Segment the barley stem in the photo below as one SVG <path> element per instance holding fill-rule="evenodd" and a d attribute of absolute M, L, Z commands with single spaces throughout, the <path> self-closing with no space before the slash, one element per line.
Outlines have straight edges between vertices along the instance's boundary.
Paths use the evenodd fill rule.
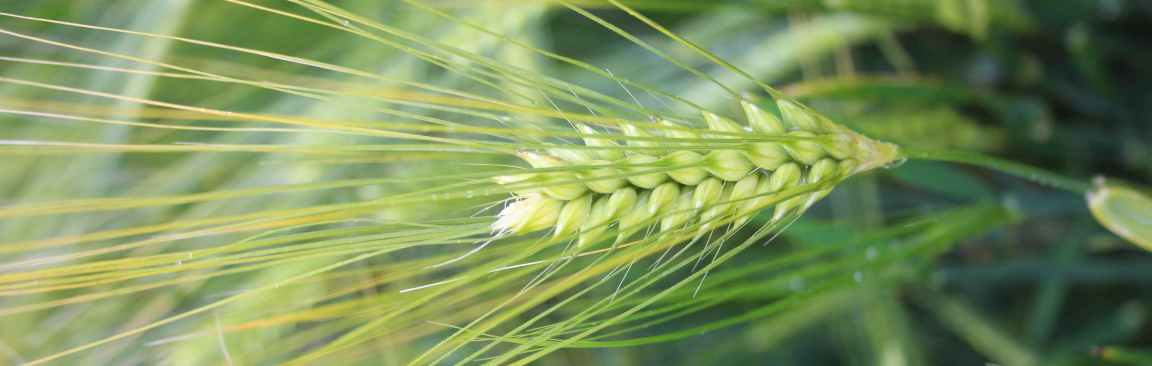
<path fill-rule="evenodd" d="M 965 164 L 987 168 L 999 171 L 1035 182 L 1041 185 L 1065 190 L 1080 194 L 1085 193 L 1092 189 L 1091 185 L 1086 181 L 1067 177 L 1042 169 L 1014 162 L 1004 160 L 972 152 L 962 151 L 915 149 L 901 149 L 901 155 L 905 158 L 941 161 Z"/>

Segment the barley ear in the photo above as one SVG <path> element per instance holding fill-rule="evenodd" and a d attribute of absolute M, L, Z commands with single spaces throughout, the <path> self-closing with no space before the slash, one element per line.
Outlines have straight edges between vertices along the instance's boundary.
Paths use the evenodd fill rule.
<path fill-rule="evenodd" d="M 1093 180 L 1093 189 L 1085 194 L 1090 211 L 1097 220 L 1101 224 L 1117 235 L 1147 250 L 1152 251 L 1152 200 L 1147 193 L 1122 183 L 1110 181 L 1101 175 Z"/>
<path fill-rule="evenodd" d="M 658 117 L 650 117 L 656 126 L 621 120 L 617 123 L 623 135 L 606 134 L 582 123 L 572 123 L 584 136 L 584 150 L 568 146 L 547 148 L 551 155 L 519 150 L 516 154 L 537 169 L 568 167 L 562 171 L 535 172 L 495 178 L 496 183 L 517 183 L 509 188 L 521 198 L 507 214 L 520 214 L 521 220 L 537 210 L 547 214 L 554 204 L 544 198 L 568 202 L 556 218 L 544 217 L 557 225 L 555 237 L 579 233 L 579 246 L 601 238 L 607 226 L 618 224 L 617 245 L 642 228 L 641 224 L 659 218 L 664 231 L 700 218 L 704 224 L 695 232 L 699 235 L 713 229 L 713 219 L 739 214 L 733 221 L 741 225 L 778 192 L 814 185 L 814 190 L 775 204 L 773 221 L 778 221 L 796 211 L 803 211 L 830 192 L 837 182 L 860 171 L 888 164 L 899 157 L 898 147 L 859 135 L 792 101 L 778 101 L 784 118 L 779 118 L 748 102 L 741 102 L 751 128 L 709 111 L 700 111 L 709 128 L 699 132 Z M 503 211 L 495 228 L 501 232 L 526 232 L 526 226 L 511 224 Z M 690 147 L 664 154 L 667 147 Z M 627 140 L 626 147 L 619 146 L 616 139 Z"/>

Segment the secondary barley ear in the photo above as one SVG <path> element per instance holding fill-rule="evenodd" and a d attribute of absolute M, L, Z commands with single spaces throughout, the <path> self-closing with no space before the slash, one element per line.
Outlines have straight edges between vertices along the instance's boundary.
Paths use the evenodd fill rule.
<path fill-rule="evenodd" d="M 663 118 L 652 117 L 652 123 L 620 120 L 618 124 L 620 134 L 604 133 L 585 124 L 575 123 L 577 131 L 584 135 L 585 147 L 563 147 L 544 153 L 521 151 L 516 154 L 534 168 L 550 170 L 498 177 L 493 180 L 513 193 L 515 202 L 502 212 L 492 229 L 502 234 L 518 234 L 555 227 L 554 237 L 575 235 L 580 246 L 602 239 L 609 225 L 617 224 L 617 243 L 648 226 L 659 223 L 661 231 L 670 231 L 700 221 L 699 235 L 715 228 L 714 221 L 732 216 L 734 224 L 745 225 L 755 213 L 774 206 L 773 221 L 781 220 L 791 213 L 802 212 L 829 193 L 837 183 L 854 174 L 887 165 L 900 159 L 897 146 L 860 135 L 791 100 L 777 101 L 782 118 L 749 102 L 741 102 L 749 127 L 709 111 L 700 112 L 708 128 L 696 130 Z"/>
<path fill-rule="evenodd" d="M 1086 193 L 1086 198 L 1091 212 L 1098 222 L 1119 236 L 1147 250 L 1152 251 L 1152 200 L 1147 193 L 1129 185 L 1109 180 L 1102 176 L 1098 176 L 1094 180 L 1093 189 Z"/>

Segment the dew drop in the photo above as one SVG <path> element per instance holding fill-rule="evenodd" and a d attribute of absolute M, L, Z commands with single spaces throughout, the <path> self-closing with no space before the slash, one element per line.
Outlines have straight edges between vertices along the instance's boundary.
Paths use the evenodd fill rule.
<path fill-rule="evenodd" d="M 180 266 L 182 265 L 182 261 L 176 261 L 174 264 L 174 266 Z"/>
<path fill-rule="evenodd" d="M 471 190 L 467 190 L 466 193 L 466 198 L 473 198 L 474 194 L 475 193 Z"/>
<path fill-rule="evenodd" d="M 876 259 L 878 255 L 878 249 L 875 247 L 870 247 L 866 250 L 865 254 L 867 259 L 872 260 Z"/>
<path fill-rule="evenodd" d="M 805 286 L 805 281 L 801 278 L 797 277 L 797 278 L 792 279 L 790 283 L 790 288 L 795 292 L 799 292 L 803 290 Z"/>
<path fill-rule="evenodd" d="M 350 24 L 349 20 L 347 19 L 343 19 L 343 25 L 345 26 L 349 26 Z"/>
<path fill-rule="evenodd" d="M 864 278 L 864 274 L 861 272 L 856 272 L 853 277 L 856 283 L 857 282 L 862 282 Z"/>

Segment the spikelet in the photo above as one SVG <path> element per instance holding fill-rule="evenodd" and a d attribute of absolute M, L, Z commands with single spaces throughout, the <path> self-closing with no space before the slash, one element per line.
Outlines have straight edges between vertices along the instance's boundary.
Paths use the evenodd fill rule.
<path fill-rule="evenodd" d="M 742 225 L 777 194 L 810 186 L 808 192 L 776 203 L 772 220 L 780 220 L 793 211 L 804 210 L 829 193 L 835 184 L 853 174 L 885 165 L 897 159 L 897 146 L 873 140 L 834 123 L 804 106 L 782 99 L 778 103 L 783 119 L 748 102 L 741 102 L 750 127 L 746 129 L 734 121 L 705 110 L 702 114 L 709 130 L 694 132 L 665 119 L 652 117 L 653 124 L 621 123 L 622 136 L 647 138 L 642 140 L 628 140 L 623 147 L 612 138 L 585 124 L 575 124 L 582 134 L 605 136 L 584 138 L 586 146 L 615 147 L 619 149 L 583 151 L 572 149 L 550 151 L 552 156 L 523 151 L 516 154 L 535 168 L 571 167 L 573 171 L 530 173 L 494 179 L 519 197 L 500 214 L 492 230 L 504 234 L 515 234 L 555 227 L 555 237 L 572 234 L 579 234 L 578 246 L 600 240 L 611 224 L 618 225 L 617 244 L 647 226 L 657 223 L 663 233 L 699 220 L 703 223 L 698 235 L 715 228 L 710 225 L 715 219 L 736 215 L 735 224 Z M 681 151 L 658 152 L 661 147 L 684 147 Z M 661 136 L 668 140 L 660 143 L 649 138 Z M 715 143 L 699 143 L 700 139 L 715 140 Z M 676 142 L 677 138 L 697 141 Z M 646 149 L 632 152 L 629 147 Z"/>

